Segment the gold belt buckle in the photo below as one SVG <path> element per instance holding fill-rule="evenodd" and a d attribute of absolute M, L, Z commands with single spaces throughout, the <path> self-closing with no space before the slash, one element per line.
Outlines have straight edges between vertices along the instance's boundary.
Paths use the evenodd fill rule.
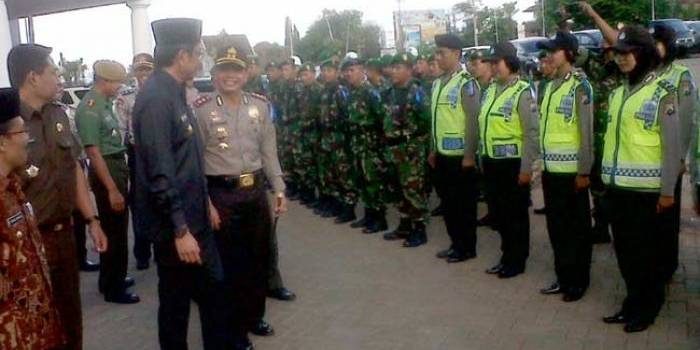
<path fill-rule="evenodd" d="M 255 183 L 255 179 L 254 174 L 241 174 L 239 178 L 239 184 L 241 188 L 247 188 L 252 187 Z"/>

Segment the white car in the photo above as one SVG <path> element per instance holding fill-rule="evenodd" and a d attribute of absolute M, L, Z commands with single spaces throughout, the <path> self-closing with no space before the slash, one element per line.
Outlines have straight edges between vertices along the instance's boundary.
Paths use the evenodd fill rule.
<path fill-rule="evenodd" d="M 72 87 L 70 88 L 65 88 L 63 94 L 60 99 L 60 102 L 74 109 L 78 107 L 78 105 L 83 97 L 91 90 L 86 87 Z"/>

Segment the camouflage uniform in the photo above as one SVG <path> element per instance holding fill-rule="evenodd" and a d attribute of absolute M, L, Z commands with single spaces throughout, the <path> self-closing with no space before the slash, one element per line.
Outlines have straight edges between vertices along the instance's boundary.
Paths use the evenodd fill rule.
<path fill-rule="evenodd" d="M 258 75 L 249 79 L 244 88 L 244 92 L 245 91 L 253 93 L 264 96 L 268 96 L 268 92 L 266 87 L 266 83 L 262 76 Z"/>
<path fill-rule="evenodd" d="M 285 141 L 284 136 L 284 126 L 282 122 L 281 116 L 283 112 L 283 102 L 284 98 L 283 93 L 283 79 L 277 79 L 279 80 L 270 81 L 268 85 L 268 90 L 267 95 L 271 103 L 273 111 L 272 112 L 273 119 L 275 123 L 276 128 L 278 153 L 281 161 L 283 153 L 282 153 Z"/>
<path fill-rule="evenodd" d="M 384 130 L 388 146 L 385 151 L 387 159 L 392 163 L 394 172 L 393 195 L 398 195 L 398 207 L 402 216 L 408 217 L 414 222 L 426 222 L 429 217 L 428 202 L 426 188 L 426 176 L 427 168 L 426 164 L 429 133 L 430 127 L 430 113 L 428 99 L 419 80 L 412 80 L 407 87 L 392 87 L 387 93 L 386 111 L 384 122 Z"/>
<path fill-rule="evenodd" d="M 285 179 L 289 184 L 290 190 L 294 191 L 296 187 L 296 179 L 294 176 L 295 163 L 294 165 L 293 146 L 298 140 L 299 132 L 296 109 L 297 92 L 296 81 L 290 81 L 282 80 L 280 90 L 280 112 L 278 124 L 282 128 L 277 130 L 281 136 L 281 144 L 278 148 L 279 152 L 279 158 L 285 175 Z"/>
<path fill-rule="evenodd" d="M 367 80 L 359 86 L 351 88 L 348 113 L 352 137 L 351 144 L 352 153 L 356 158 L 356 167 L 359 178 L 360 196 L 370 214 L 368 219 L 374 222 L 375 213 L 384 213 L 386 200 L 384 196 L 385 190 L 383 184 L 385 177 L 385 164 L 383 155 L 382 128 L 386 111 L 382 104 L 382 98 L 379 90 L 371 85 Z"/>
<path fill-rule="evenodd" d="M 298 184 L 302 192 L 302 200 L 306 203 L 314 200 L 315 194 L 315 190 L 319 183 L 318 176 L 317 161 L 319 136 L 317 122 L 318 124 L 320 101 L 322 86 L 315 82 L 307 87 L 300 83 L 298 99 L 298 121 L 300 136 L 297 143 L 294 146 L 294 162 L 296 166 L 294 170 L 294 177 L 299 181 Z"/>
<path fill-rule="evenodd" d="M 320 138 L 320 150 L 318 158 L 318 166 L 321 189 L 321 193 L 333 197 L 336 201 L 345 206 L 354 206 L 357 201 L 357 194 L 355 190 L 354 177 L 352 176 L 353 162 L 349 144 L 347 112 L 349 93 L 346 87 L 337 82 L 325 84 L 321 95 L 320 104 L 319 126 Z"/>

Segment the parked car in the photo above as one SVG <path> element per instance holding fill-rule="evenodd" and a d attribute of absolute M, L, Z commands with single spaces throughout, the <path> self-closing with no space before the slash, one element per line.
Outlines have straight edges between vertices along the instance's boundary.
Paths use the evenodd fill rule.
<path fill-rule="evenodd" d="M 85 87 L 72 87 L 70 88 L 65 88 L 62 96 L 61 97 L 60 102 L 74 109 L 77 107 L 81 100 L 90 90 L 89 88 Z"/>
<path fill-rule="evenodd" d="M 591 51 L 600 52 L 602 51 L 604 40 L 604 38 L 600 30 L 594 29 L 589 30 L 584 30 L 571 33 L 577 38 L 579 43 L 579 47 L 587 49 Z"/>
<path fill-rule="evenodd" d="M 696 52 L 700 52 L 700 21 L 685 21 L 684 23 L 694 32 L 694 36 L 695 44 L 692 51 L 698 53 Z"/>
<path fill-rule="evenodd" d="M 692 50 L 695 45 L 695 35 L 694 31 L 689 28 L 682 20 L 678 19 L 662 19 L 660 20 L 655 20 L 650 22 L 650 28 L 667 27 L 674 31 L 676 35 L 676 44 L 681 48 L 688 50 Z"/>
<path fill-rule="evenodd" d="M 537 44 L 541 42 L 545 42 L 550 39 L 543 37 L 527 37 L 529 38 L 517 39 L 510 41 L 515 47 L 517 51 L 517 55 L 521 63 L 521 71 L 524 76 L 531 77 L 537 71 L 539 63 L 539 55 L 540 51 Z"/>

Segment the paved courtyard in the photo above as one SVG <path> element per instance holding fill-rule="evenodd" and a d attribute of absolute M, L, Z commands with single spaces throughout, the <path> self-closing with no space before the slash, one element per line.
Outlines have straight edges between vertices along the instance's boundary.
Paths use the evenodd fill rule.
<path fill-rule="evenodd" d="M 268 300 L 267 320 L 276 328 L 276 335 L 268 338 L 252 337 L 257 349 L 363 350 L 568 349 L 700 349 L 700 220 L 692 214 L 689 192 L 687 187 L 685 192 L 680 254 L 681 266 L 668 290 L 667 302 L 655 324 L 647 332 L 630 335 L 624 333 L 621 326 L 603 324 L 600 318 L 618 310 L 624 295 L 624 287 L 611 245 L 597 245 L 594 250 L 591 287 L 583 300 L 575 303 L 562 303 L 558 296 L 542 296 L 537 291 L 553 281 L 552 255 L 545 229 L 544 216 L 532 216 L 531 254 L 525 274 L 509 280 L 500 280 L 483 272 L 498 260 L 500 240 L 497 233 L 487 228 L 478 230 L 478 257 L 465 263 L 450 265 L 434 257 L 435 252 L 449 245 L 442 218 L 434 218 L 428 228 L 429 244 L 415 249 L 401 248 L 400 243 L 384 242 L 379 235 L 367 235 L 313 215 L 309 210 L 292 203 L 289 213 L 280 220 L 279 232 L 281 268 L 287 286 L 298 294 L 298 299 L 290 303 Z M 97 273 L 82 273 L 82 281 L 86 350 L 158 350 L 156 321 L 157 299 L 157 278 L 154 267 L 144 272 L 133 270 L 133 260 L 129 272 L 137 281 L 135 291 L 143 298 L 140 304 L 125 306 L 104 303 L 97 291 Z M 189 336 L 192 349 L 201 349 L 199 326 L 194 306 Z M 541 206 L 541 191 L 537 189 L 532 191 L 535 207 Z M 700 77 L 700 63 L 695 60 L 688 62 Z M 399 221 L 392 211 L 391 226 Z"/>

